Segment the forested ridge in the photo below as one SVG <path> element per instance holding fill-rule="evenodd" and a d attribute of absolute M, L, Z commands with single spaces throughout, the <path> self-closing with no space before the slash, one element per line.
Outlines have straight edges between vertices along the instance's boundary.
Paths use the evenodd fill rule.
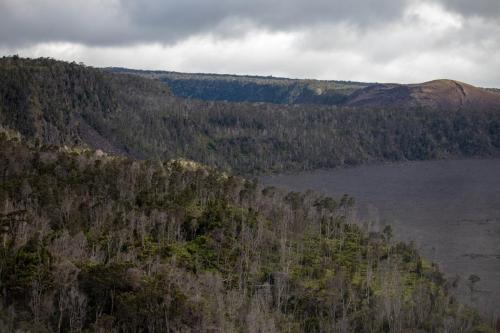
<path fill-rule="evenodd" d="M 374 84 L 368 83 L 345 81 L 336 81 L 301 79 L 292 79 L 267 76 L 259 76 L 215 74 L 184 73 L 159 71 L 134 70 L 123 68 L 107 68 L 107 70 L 118 73 L 132 74 L 144 77 L 156 79 L 166 84 L 174 94 L 181 97 L 212 101 L 247 102 L 262 102 L 280 104 L 304 104 L 327 105 L 338 105 L 346 101 L 348 96 L 358 90 Z"/>
<path fill-rule="evenodd" d="M 412 246 L 392 240 L 390 228 L 376 232 L 352 220 L 352 198 L 331 198 L 312 193 L 283 192 L 275 188 L 264 188 L 255 182 L 232 176 L 187 160 L 157 160 L 139 161 L 91 150 L 49 147 L 42 148 L 22 143 L 14 131 L 3 130 L 0 136 L 0 220 L 2 241 L 0 245 L 0 331 L 45 332 L 423 332 L 489 332 L 476 312 L 456 302 L 451 295 L 452 286 L 435 266 L 421 258 Z"/>
<path fill-rule="evenodd" d="M 420 160 L 445 158 L 497 156 L 500 148 L 500 112 L 496 109 L 464 109 L 450 110 L 428 109 L 345 108 L 326 106 L 215 102 L 188 100 L 173 96 L 161 82 L 136 76 L 116 73 L 48 59 L 27 59 L 8 57 L 0 60 L 0 120 L 4 126 L 18 131 L 27 139 L 44 144 L 69 145 L 86 145 L 93 148 L 140 158 L 187 158 L 212 166 L 242 174 L 276 172 L 335 167 L 380 161 Z"/>

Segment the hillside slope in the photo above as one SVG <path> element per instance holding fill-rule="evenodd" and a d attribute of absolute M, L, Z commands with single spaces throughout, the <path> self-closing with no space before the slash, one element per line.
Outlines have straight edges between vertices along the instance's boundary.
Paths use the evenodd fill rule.
<path fill-rule="evenodd" d="M 444 110 L 471 109 L 500 109 L 500 92 L 496 89 L 488 89 L 480 88 L 461 82 L 450 80 L 436 80 L 419 84 L 384 84 L 343 81 L 337 81 L 294 79 L 254 76 L 207 74 L 194 74 L 160 71 L 149 71 L 133 70 L 122 68 L 108 68 L 109 72 L 131 74 L 143 77 L 155 79 L 165 83 L 174 94 L 180 97 L 212 101 L 247 102 L 263 102 L 279 104 L 301 104 L 330 105 L 375 108 L 430 108 Z"/>
<path fill-rule="evenodd" d="M 493 109 L 500 110 L 500 93 L 493 90 L 489 90 L 475 87 L 471 85 L 456 81 L 448 80 L 436 80 L 420 84 L 403 85 L 395 84 L 377 84 L 356 91 L 350 96 L 343 105 L 357 107 L 414 108 L 429 108 L 443 110 L 450 110 L 465 109 L 474 110 Z"/>
<path fill-rule="evenodd" d="M 261 173 L 336 167 L 376 161 L 416 160 L 442 158 L 498 156 L 500 149 L 500 112 L 496 109 L 471 109 L 445 110 L 430 108 L 362 108 L 254 103 L 210 102 L 177 98 L 159 81 L 131 75 L 120 74 L 47 59 L 2 58 L 0 62 L 0 125 L 20 132 L 25 139 L 44 144 L 84 146 L 138 158 L 187 158 L 213 166 L 241 173 Z"/>
<path fill-rule="evenodd" d="M 249 102 L 261 102 L 282 104 L 341 105 L 353 91 L 372 85 L 368 83 L 345 81 L 310 80 L 304 79 L 293 79 L 273 77 L 234 75 L 187 73 L 160 71 L 149 71 L 133 70 L 122 68 L 108 68 L 110 72 L 131 74 L 159 80 L 167 85 L 176 96 L 210 101 Z"/>
<path fill-rule="evenodd" d="M 118 128 L 110 128 L 104 124 L 122 116 L 131 116 L 136 109 L 146 110 L 151 108 L 151 103 L 163 103 L 171 100 L 171 93 L 166 87 L 154 81 L 134 77 L 110 75 L 100 70 L 71 63 L 61 62 L 49 59 L 23 59 L 16 57 L 5 57 L 0 60 L 0 117 L 1 124 L 16 130 L 26 137 L 44 144 L 63 144 L 72 145 L 87 144 L 93 147 L 116 153 L 131 154 L 139 157 L 144 155 L 131 149 L 130 145 L 116 139 Z"/>
<path fill-rule="evenodd" d="M 412 246 L 392 241 L 390 229 L 368 233 L 350 222 L 352 200 L 346 197 L 335 199 L 313 194 L 285 193 L 187 161 L 137 161 L 93 151 L 51 147 L 41 149 L 28 146 L 0 132 L 0 167 L 2 174 L 0 185 L 0 332 L 248 332 L 488 332 L 475 312 L 455 302 L 450 295 L 450 286 L 436 267 L 423 260 Z"/>

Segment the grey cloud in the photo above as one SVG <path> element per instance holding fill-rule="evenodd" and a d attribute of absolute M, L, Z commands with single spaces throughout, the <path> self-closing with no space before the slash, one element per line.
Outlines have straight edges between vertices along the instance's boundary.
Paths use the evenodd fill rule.
<path fill-rule="evenodd" d="M 219 34 L 231 34 L 231 24 L 224 23 L 242 21 L 247 22 L 247 27 L 284 31 L 295 30 L 308 26 L 328 23 L 347 22 L 356 26 L 373 26 L 398 19 L 410 0 L 353 0 L 349 1 L 341 0 L 212 0 L 166 0 L 119 0 L 106 2 L 95 0 L 48 0 L 41 2 L 26 0 L 2 0 L 0 4 L 0 44 L 9 45 L 18 45 L 42 42 L 60 41 L 82 43 L 88 45 L 117 45 L 154 42 L 173 43 L 193 35 L 206 33 Z"/>
<path fill-rule="evenodd" d="M 479 17 L 488 19 L 492 19 L 500 21 L 500 1 L 496 0 L 436 0 L 440 3 L 447 9 L 455 12 L 460 14 L 465 17 Z"/>
<path fill-rule="evenodd" d="M 359 24 L 375 23 L 381 20 L 389 20 L 397 18 L 401 13 L 408 1 L 404 0 L 396 2 L 392 0 L 353 0 L 349 1 L 333 0 L 256 0 L 252 1 L 228 0 L 205 1 L 201 0 L 185 0 L 181 2 L 154 0 L 148 0 L 138 3 L 132 0 L 123 0 L 125 11 L 141 26 L 148 25 L 160 27 L 180 27 L 184 30 L 206 28 L 218 23 L 228 18 L 237 18 L 248 19 L 258 24 L 274 29 L 288 29 L 294 27 L 299 27 L 305 24 L 312 24 L 343 20 Z"/>
<path fill-rule="evenodd" d="M 127 27 L 126 23 L 120 16 L 115 14 L 112 6 L 106 5 L 94 6 L 93 3 L 103 3 L 94 1 L 59 1 L 51 0 L 40 2 L 25 0 L 1 0 L 0 5 L 0 45 L 27 45 L 35 43 L 64 41 L 88 44 L 100 44 L 125 42 Z"/>

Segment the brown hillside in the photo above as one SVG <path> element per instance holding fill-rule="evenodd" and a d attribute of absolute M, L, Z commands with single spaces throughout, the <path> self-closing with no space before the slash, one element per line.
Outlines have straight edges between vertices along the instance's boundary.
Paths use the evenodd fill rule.
<path fill-rule="evenodd" d="M 407 85 L 395 84 L 377 84 L 360 90 L 353 93 L 345 104 L 349 106 L 364 107 L 392 107 L 405 108 L 422 107 L 440 109 L 485 109 L 500 108 L 500 93 L 494 91 L 476 87 L 461 82 L 450 80 L 435 80 L 419 84 L 411 84 Z"/>

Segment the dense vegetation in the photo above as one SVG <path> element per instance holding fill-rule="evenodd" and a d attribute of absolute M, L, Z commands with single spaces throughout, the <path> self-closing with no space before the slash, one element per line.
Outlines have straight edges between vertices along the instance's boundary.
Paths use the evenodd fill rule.
<path fill-rule="evenodd" d="M 280 104 L 304 104 L 337 105 L 343 103 L 352 92 L 371 85 L 367 83 L 344 81 L 330 81 L 278 78 L 274 77 L 209 74 L 194 74 L 159 71 L 145 71 L 120 68 L 109 68 L 112 72 L 131 74 L 157 79 L 166 84 L 176 96 L 211 101 L 248 102 L 262 102 Z"/>
<path fill-rule="evenodd" d="M 263 188 L 255 182 L 228 175 L 185 160 L 162 162 L 158 160 L 138 161 L 87 150 L 28 145 L 20 142 L 15 132 L 8 130 L 0 135 L 0 229 L 0 331 L 59 332 L 91 331 L 112 332 L 473 332 L 488 332 L 474 312 L 455 302 L 449 295 L 449 285 L 435 266 L 422 259 L 413 247 L 392 241 L 390 227 L 379 234 L 352 222 L 352 199 L 345 197 L 334 199 L 310 193 L 285 193 L 273 188 Z"/>
<path fill-rule="evenodd" d="M 142 77 L 115 73 L 47 59 L 32 60 L 9 57 L 0 60 L 0 123 L 21 133 L 24 138 L 47 144 L 69 145 L 84 145 L 134 157 L 169 159 L 182 157 L 198 161 L 208 165 L 240 173 L 260 173 L 334 167 L 376 161 L 390 161 L 498 155 L 500 147 L 500 114 L 499 110 L 360 109 L 317 106 L 250 103 L 207 102 L 177 98 L 160 82 Z"/>

